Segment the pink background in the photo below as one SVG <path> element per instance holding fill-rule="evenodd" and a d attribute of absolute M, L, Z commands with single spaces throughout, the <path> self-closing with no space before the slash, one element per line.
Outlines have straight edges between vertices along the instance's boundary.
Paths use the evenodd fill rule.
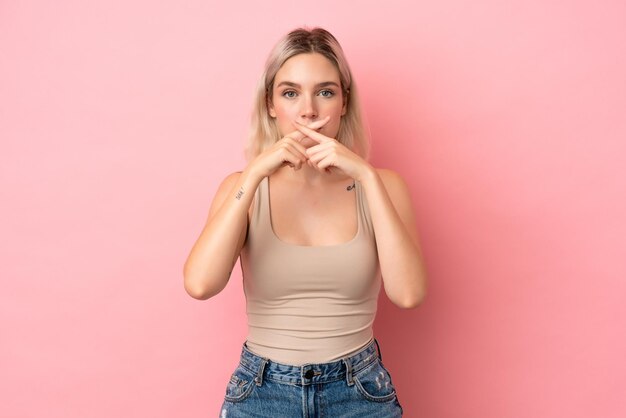
<path fill-rule="evenodd" d="M 428 299 L 414 311 L 396 309 L 382 293 L 375 331 L 408 417 L 452 418 L 517 417 L 622 417 L 626 408 L 625 244 L 626 224 L 626 7 L 624 2 L 517 0 L 410 2 L 387 1 L 251 2 L 103 1 L 4 1 L 0 6 L 0 284 L 0 417 L 217 417 L 227 380 L 236 365 L 247 327 L 239 266 L 225 291 L 209 301 L 195 301 L 183 291 L 182 266 L 206 219 L 210 201 L 221 179 L 244 165 L 243 149 L 254 87 L 269 49 L 282 34 L 301 24 L 325 26 L 341 40 L 359 85 L 373 138 L 373 163 L 400 171 L 411 187 L 430 281 Z"/>

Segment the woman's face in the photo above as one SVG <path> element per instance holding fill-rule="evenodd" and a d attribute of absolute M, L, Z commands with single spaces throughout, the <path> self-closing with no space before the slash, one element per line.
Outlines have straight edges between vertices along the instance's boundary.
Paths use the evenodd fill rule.
<path fill-rule="evenodd" d="M 272 99 L 269 104 L 269 112 L 271 117 L 276 118 L 281 135 L 284 136 L 296 130 L 291 121 L 295 121 L 305 124 L 330 116 L 330 120 L 319 130 L 322 134 L 335 139 L 339 129 L 341 116 L 345 114 L 346 110 L 338 71 L 332 62 L 319 53 L 302 53 L 289 58 L 282 66 L 275 76 L 272 94 Z M 307 148 L 318 143 L 306 137 L 301 143 Z"/>

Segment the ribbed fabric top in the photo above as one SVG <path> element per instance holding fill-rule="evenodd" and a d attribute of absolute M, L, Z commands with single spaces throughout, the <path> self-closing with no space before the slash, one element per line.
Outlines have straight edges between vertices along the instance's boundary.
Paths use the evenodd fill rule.
<path fill-rule="evenodd" d="M 247 346 L 254 353 L 280 363 L 294 365 L 331 362 L 357 351 L 371 341 L 373 334 L 372 327 L 377 308 L 377 300 L 381 284 L 379 263 L 373 227 L 364 193 L 359 182 L 355 182 L 357 205 L 358 229 L 354 238 L 346 243 L 324 246 L 302 246 L 283 242 L 275 234 L 272 227 L 269 199 L 269 182 L 266 176 L 260 183 L 255 193 L 255 201 L 249 226 L 247 240 L 241 252 L 241 262 L 247 306 L 248 324 Z"/>

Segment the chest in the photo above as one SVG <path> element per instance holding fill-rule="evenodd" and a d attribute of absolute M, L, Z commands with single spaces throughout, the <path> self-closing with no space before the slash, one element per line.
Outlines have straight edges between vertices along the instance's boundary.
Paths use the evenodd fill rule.
<path fill-rule="evenodd" d="M 318 246 L 342 244 L 350 241 L 357 235 L 358 228 L 357 196 L 355 188 L 348 190 L 345 185 L 339 185 L 321 190 L 308 190 L 294 187 L 287 184 L 273 183 L 268 194 L 270 218 L 273 232 L 281 241 L 295 245 L 312 246 Z"/>

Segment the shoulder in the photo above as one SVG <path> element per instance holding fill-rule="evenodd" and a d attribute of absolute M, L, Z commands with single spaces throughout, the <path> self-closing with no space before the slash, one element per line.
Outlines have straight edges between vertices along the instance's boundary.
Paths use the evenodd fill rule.
<path fill-rule="evenodd" d="M 229 192 L 235 185 L 239 179 L 242 173 L 241 171 L 236 171 L 238 172 L 233 172 L 229 174 L 224 178 L 222 180 L 218 188 L 217 193 L 218 194 Z"/>
<path fill-rule="evenodd" d="M 242 172 L 233 172 L 225 177 L 221 182 L 216 191 L 211 208 L 210 213 L 211 214 L 217 210 L 226 199 L 228 195 L 232 190 L 235 186 Z"/>
<path fill-rule="evenodd" d="M 397 209 L 403 211 L 412 211 L 412 201 L 411 192 L 408 185 L 403 177 L 398 173 L 390 169 L 376 168 L 377 173 L 380 178 L 389 197 Z"/>
<path fill-rule="evenodd" d="M 233 183 L 237 181 L 241 175 L 242 173 L 242 171 L 237 171 L 229 174 L 225 177 L 222 183 Z"/>
<path fill-rule="evenodd" d="M 402 221 L 407 228 L 414 242 L 418 243 L 414 206 L 411 192 L 403 177 L 395 171 L 387 169 L 376 169 L 381 180 L 385 188 L 394 208 Z"/>
<path fill-rule="evenodd" d="M 398 173 L 393 170 L 386 168 L 376 168 L 377 173 L 378 173 L 381 178 L 389 178 L 387 179 L 400 178 L 401 180 L 401 176 Z"/>
<path fill-rule="evenodd" d="M 389 193 L 399 193 L 407 191 L 408 189 L 407 185 L 403 177 L 398 173 L 390 169 L 382 168 L 375 168 L 384 185 L 388 192 Z"/>

